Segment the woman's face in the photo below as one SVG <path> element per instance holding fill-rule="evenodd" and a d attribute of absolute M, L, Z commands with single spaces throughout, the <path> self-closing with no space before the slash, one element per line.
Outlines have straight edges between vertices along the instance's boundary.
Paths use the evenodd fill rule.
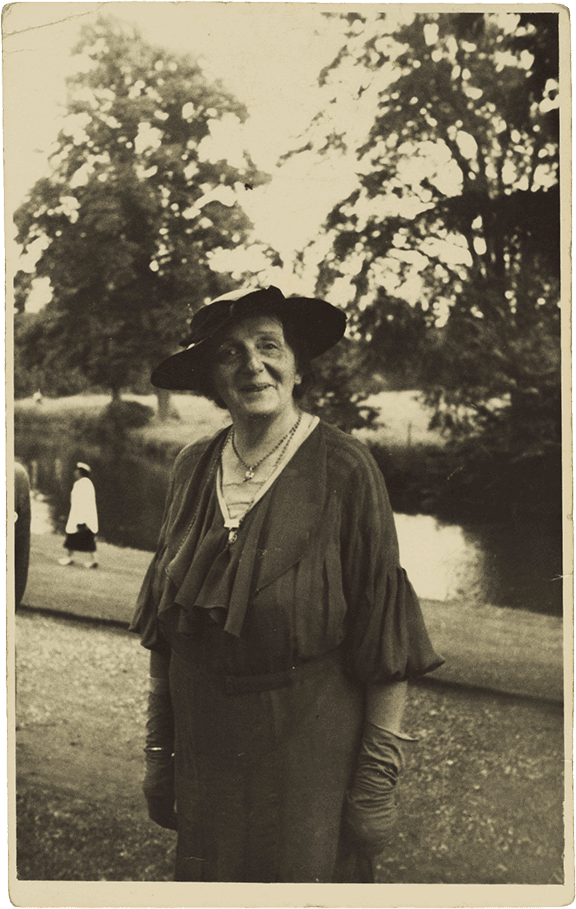
<path fill-rule="evenodd" d="M 293 388 L 303 380 L 297 370 L 295 355 L 285 339 L 282 324 L 277 318 L 266 316 L 249 317 L 227 329 L 216 343 L 212 376 L 216 390 L 230 412 L 233 420 L 254 417 L 276 417 L 293 408 Z"/>

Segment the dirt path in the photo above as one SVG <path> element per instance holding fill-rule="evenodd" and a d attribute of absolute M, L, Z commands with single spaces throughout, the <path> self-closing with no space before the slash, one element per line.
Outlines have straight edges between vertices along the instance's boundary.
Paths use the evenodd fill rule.
<path fill-rule="evenodd" d="M 142 744 L 138 735 L 143 728 L 148 668 L 146 654 L 135 637 L 114 629 L 105 629 L 30 615 L 17 618 L 17 761 L 19 777 L 52 785 L 69 792 L 71 797 L 82 796 L 116 805 L 123 803 L 132 810 L 142 809 L 139 776 L 142 760 Z"/>
<path fill-rule="evenodd" d="M 121 630 L 28 613 L 16 618 L 16 720 L 16 755 L 18 808 L 18 874 L 25 880 L 168 880 L 171 872 L 170 852 L 175 837 L 148 821 L 141 789 L 148 658 L 136 637 Z"/>
<path fill-rule="evenodd" d="M 26 612 L 17 615 L 17 756 L 19 847 L 19 876 L 27 880 L 170 880 L 175 835 L 156 827 L 147 819 L 140 790 L 146 697 L 147 657 L 136 638 L 117 629 Z M 535 702 L 416 684 L 412 688 L 407 725 L 421 740 L 408 755 L 402 791 L 403 824 L 397 841 L 380 862 L 381 882 L 414 883 L 490 883 L 561 884 L 563 871 L 562 786 L 563 754 L 561 709 Z"/>

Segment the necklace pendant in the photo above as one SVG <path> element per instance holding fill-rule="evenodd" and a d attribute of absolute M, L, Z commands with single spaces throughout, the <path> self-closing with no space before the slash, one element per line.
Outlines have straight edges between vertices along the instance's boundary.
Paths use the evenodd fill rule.
<path fill-rule="evenodd" d="M 238 535 L 237 529 L 232 529 L 229 531 L 228 540 L 228 545 L 232 545 L 237 541 Z"/>
<path fill-rule="evenodd" d="M 252 480 L 254 476 L 254 470 L 255 469 L 251 468 L 246 472 L 243 483 Z"/>

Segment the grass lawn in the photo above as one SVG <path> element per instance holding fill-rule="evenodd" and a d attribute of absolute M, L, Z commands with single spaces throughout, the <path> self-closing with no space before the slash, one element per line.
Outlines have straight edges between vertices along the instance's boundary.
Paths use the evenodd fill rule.
<path fill-rule="evenodd" d="M 376 429 L 357 432 L 360 438 L 398 446 L 409 444 L 442 444 L 442 438 L 439 433 L 428 429 L 430 414 L 418 401 L 416 392 L 402 391 L 398 392 L 383 392 L 368 399 L 370 405 L 379 408 L 381 413 L 380 426 Z M 206 399 L 189 394 L 172 394 L 171 407 L 177 416 L 163 423 L 154 418 L 148 426 L 133 432 L 146 441 L 169 441 L 182 444 L 213 433 L 230 422 L 229 415 Z M 103 394 L 88 394 L 59 398 L 45 398 L 40 406 L 30 398 L 15 401 L 15 413 L 54 422 L 78 414 L 97 414 L 110 403 L 110 396 Z M 155 395 L 141 395 L 125 394 L 123 400 L 136 401 L 157 411 L 157 400 Z"/>
<path fill-rule="evenodd" d="M 559 700 L 563 697 L 562 647 L 563 625 L 560 618 L 458 601 L 442 602 L 424 600 L 422 604 L 425 620 L 435 646 L 447 662 L 431 676 L 443 681 L 470 686 L 477 686 Z M 61 557 L 63 538 L 49 533 L 32 536 L 29 578 L 23 603 L 36 609 L 67 613 L 81 617 L 128 623 L 132 615 L 140 586 L 151 557 L 150 553 L 98 543 L 98 571 L 87 571 L 80 565 L 61 567 L 57 560 Z"/>

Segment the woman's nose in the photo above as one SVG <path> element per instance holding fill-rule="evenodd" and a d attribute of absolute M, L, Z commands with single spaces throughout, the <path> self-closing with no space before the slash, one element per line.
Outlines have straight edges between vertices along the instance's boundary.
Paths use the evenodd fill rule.
<path fill-rule="evenodd" d="M 250 349 L 246 351 L 244 366 L 250 373 L 257 373 L 262 370 L 263 366 L 262 360 L 259 351 L 256 349 Z"/>

